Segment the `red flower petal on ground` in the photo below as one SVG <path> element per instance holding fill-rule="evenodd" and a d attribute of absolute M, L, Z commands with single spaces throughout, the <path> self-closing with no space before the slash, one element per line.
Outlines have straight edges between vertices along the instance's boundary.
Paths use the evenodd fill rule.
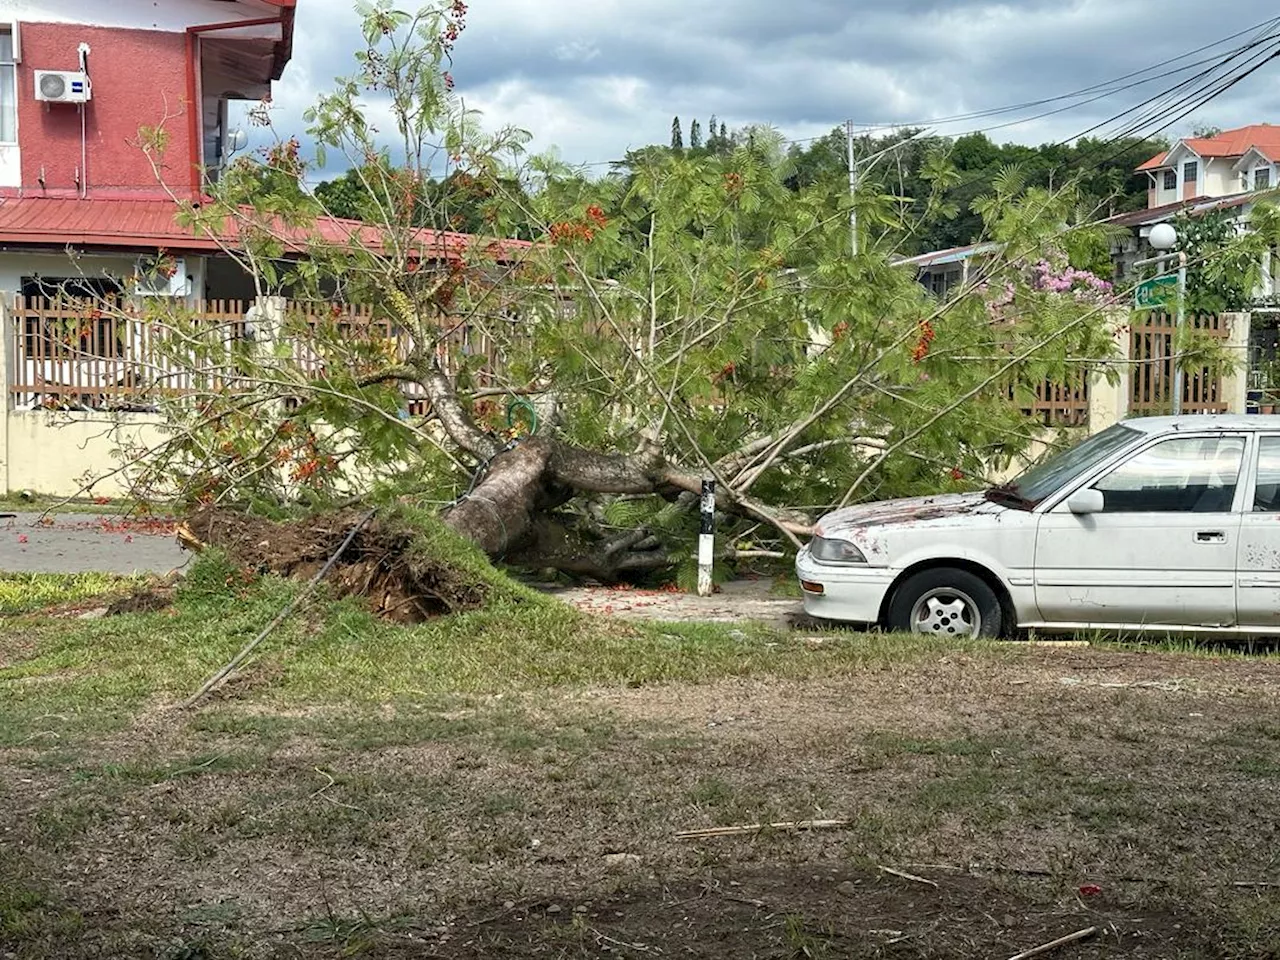
<path fill-rule="evenodd" d="M 24 534 L 19 534 L 18 541 L 20 544 L 24 544 L 28 542 L 28 537 Z"/>
<path fill-rule="evenodd" d="M 1101 893 L 1103 889 L 1099 886 L 1094 884 L 1087 884 L 1080 887 L 1079 890 L 1080 895 L 1088 897 L 1097 895 Z"/>

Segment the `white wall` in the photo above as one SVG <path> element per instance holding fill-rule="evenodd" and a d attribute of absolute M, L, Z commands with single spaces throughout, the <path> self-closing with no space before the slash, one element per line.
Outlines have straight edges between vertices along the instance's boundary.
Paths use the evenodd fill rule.
<path fill-rule="evenodd" d="M 134 254 L 79 254 L 74 257 L 66 253 L 0 252 L 0 293 L 6 304 L 11 304 L 14 296 L 21 291 L 21 278 L 36 275 L 47 277 L 126 278 L 134 274 L 139 257 L 147 252 L 141 250 Z M 191 277 L 191 299 L 200 299 L 203 293 L 206 270 L 206 257 L 183 255 L 187 274 Z"/>
<path fill-rule="evenodd" d="M 124 445 L 157 446 L 167 437 L 160 427 L 165 420 L 161 415 L 26 411 L 9 411 L 6 416 L 6 449 L 0 452 L 0 478 L 5 479 L 5 492 L 29 490 L 55 497 L 86 496 L 120 497 L 129 494 L 128 471 L 116 473 L 123 465 L 116 452 Z M 103 477 L 86 491 L 86 480 Z"/>
<path fill-rule="evenodd" d="M 1164 170 L 1156 170 L 1154 173 L 1156 180 L 1156 206 L 1161 206 L 1167 204 L 1176 202 L 1181 199 L 1180 190 L 1180 181 L 1176 184 L 1174 189 L 1170 190 L 1164 189 Z"/>
<path fill-rule="evenodd" d="M 0 292 L 9 304 L 21 288 L 21 277 L 37 275 L 51 277 L 120 278 L 130 275 L 134 271 L 137 260 L 136 256 L 108 255 L 82 255 L 74 259 L 65 253 L 29 253 L 5 252 L 0 254 Z"/>
<path fill-rule="evenodd" d="M 17 187 L 21 185 L 20 146 L 15 143 L 0 144 L 0 187 Z"/>
<path fill-rule="evenodd" d="M 3 19 L 20 22 L 75 23 L 97 26 L 182 32 L 190 26 L 273 17 L 278 16 L 281 9 L 261 0 L 242 0 L 236 3 L 228 3 L 221 0 L 102 0 L 90 3 L 85 0 L 3 0 Z M 238 36 L 277 39 L 280 35 L 279 25 L 270 25 L 219 34 L 224 37 Z"/>
<path fill-rule="evenodd" d="M 1200 192 L 1207 196 L 1214 197 L 1224 196 L 1240 192 L 1239 176 L 1232 171 L 1233 164 L 1231 160 L 1223 159 L 1204 160 L 1205 168 L 1202 181 L 1203 185 Z"/>

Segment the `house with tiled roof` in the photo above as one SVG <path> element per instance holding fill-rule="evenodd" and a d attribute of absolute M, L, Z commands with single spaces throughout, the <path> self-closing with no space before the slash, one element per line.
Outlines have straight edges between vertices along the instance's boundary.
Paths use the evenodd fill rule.
<path fill-rule="evenodd" d="M 1136 169 L 1149 177 L 1148 208 L 1156 208 L 1200 198 L 1214 198 L 1273 188 L 1277 184 L 1280 165 L 1280 126 L 1263 123 L 1221 132 L 1211 137 L 1193 137 L 1180 140 L 1168 150 L 1154 156 Z"/>
<path fill-rule="evenodd" d="M 373 329 L 371 305 L 290 303 L 277 297 L 260 297 L 252 278 L 232 255 L 245 224 L 230 216 L 197 229 L 179 222 L 185 205 L 200 206 L 243 142 L 229 120 L 231 103 L 267 101 L 291 58 L 297 0 L 5 0 L 0 6 L 0 388 L 0 494 L 25 487 L 66 495 L 79 490 L 79 476 L 111 462 L 113 448 L 148 442 L 160 420 L 142 394 L 145 386 L 189 393 L 185 380 L 156 351 L 144 304 L 177 302 L 226 337 L 266 343 L 286 313 L 307 322 L 313 313 L 360 330 Z M 367 223 L 323 216 L 305 227 L 281 222 L 275 231 L 286 257 L 305 257 L 316 243 L 377 246 L 387 237 Z M 476 244 L 501 257 L 529 245 L 423 228 L 411 239 L 397 236 L 397 250 L 418 263 L 460 262 Z M 95 418 L 103 409 L 130 418 L 131 440 L 109 439 Z M 142 128 L 163 130 L 164 150 L 142 150 Z M 44 419 L 53 410 L 64 419 L 53 434 Z M 455 333 L 459 352 L 469 350 L 464 330 Z"/>

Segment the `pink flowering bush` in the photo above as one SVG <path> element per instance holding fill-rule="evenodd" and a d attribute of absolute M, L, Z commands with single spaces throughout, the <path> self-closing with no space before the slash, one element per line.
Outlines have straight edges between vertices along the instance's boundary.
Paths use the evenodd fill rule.
<path fill-rule="evenodd" d="M 998 284 L 987 284 L 980 288 L 989 315 L 993 321 L 1011 321 L 1017 318 L 1017 304 L 1019 291 L 1061 295 L 1085 306 L 1102 306 L 1115 301 L 1113 285 L 1089 271 L 1073 268 L 1064 255 L 1055 253 L 1022 267 L 1017 278 Z"/>
<path fill-rule="evenodd" d="M 1047 260 L 1042 259 L 1030 268 L 1030 284 L 1032 289 L 1057 293 L 1069 293 L 1081 301 L 1102 301 L 1108 299 L 1112 292 L 1112 284 L 1085 270 L 1078 270 L 1068 265 L 1064 269 L 1055 266 Z"/>

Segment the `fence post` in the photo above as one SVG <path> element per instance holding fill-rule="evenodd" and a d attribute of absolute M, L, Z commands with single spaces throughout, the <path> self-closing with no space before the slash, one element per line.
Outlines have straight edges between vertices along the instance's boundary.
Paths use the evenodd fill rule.
<path fill-rule="evenodd" d="M 1220 388 L 1220 400 L 1225 403 L 1227 412 L 1234 414 L 1243 414 L 1247 412 L 1249 367 L 1250 361 L 1249 350 L 1251 334 L 1251 314 L 1246 312 L 1222 314 L 1221 320 L 1227 327 L 1228 334 L 1224 341 L 1224 345 L 1231 358 L 1233 366 L 1222 377 Z"/>
<path fill-rule="evenodd" d="M 1106 377 L 1110 364 L 1102 364 L 1091 373 L 1089 391 L 1088 429 L 1090 434 L 1096 433 L 1122 420 L 1128 414 L 1132 388 L 1132 370 L 1129 362 L 1131 358 L 1132 338 L 1128 310 L 1115 309 L 1108 311 L 1108 321 L 1116 347 L 1115 355 L 1120 377 L 1114 385 Z"/>
<path fill-rule="evenodd" d="M 10 387 L 13 366 L 15 362 L 14 351 L 13 314 L 12 305 L 8 295 L 0 291 L 0 495 L 7 495 L 10 491 L 10 464 L 9 425 L 12 402 Z"/>
<path fill-rule="evenodd" d="M 269 356 L 281 334 L 281 330 L 284 322 L 286 301 L 281 297 L 269 296 L 256 299 L 252 308 L 251 315 L 255 350 L 261 351 L 260 356 Z"/>

